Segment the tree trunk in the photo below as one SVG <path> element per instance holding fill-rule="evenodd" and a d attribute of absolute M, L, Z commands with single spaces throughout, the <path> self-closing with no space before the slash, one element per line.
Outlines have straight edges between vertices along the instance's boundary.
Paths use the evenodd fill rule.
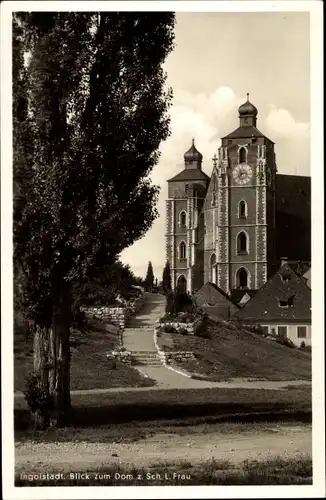
<path fill-rule="evenodd" d="M 52 394 L 54 399 L 54 406 L 53 425 L 57 425 L 64 424 L 70 412 L 71 407 L 70 388 L 70 320 L 69 322 L 70 312 L 65 305 L 57 310 L 53 318 L 52 332 L 53 332 L 51 347 L 52 368 L 49 373 L 49 384 L 50 394 Z"/>
<path fill-rule="evenodd" d="M 48 404 L 42 407 L 44 411 L 35 412 L 34 420 L 35 425 L 44 427 L 51 426 L 58 426 L 64 424 L 70 412 L 71 407 L 70 390 L 70 344 L 69 340 L 70 326 L 70 314 L 69 303 L 62 301 L 53 317 L 52 328 L 46 328 L 36 327 L 34 338 L 34 371 L 38 378 L 38 386 L 47 398 Z"/>
<path fill-rule="evenodd" d="M 34 372 L 37 377 L 38 388 L 42 391 L 44 395 L 49 395 L 49 350 L 51 329 L 41 326 L 36 324 L 34 335 Z M 34 425 L 37 427 L 47 427 L 50 422 L 50 417 L 49 415 L 50 409 L 44 406 L 42 411 L 36 411 L 33 415 Z"/>

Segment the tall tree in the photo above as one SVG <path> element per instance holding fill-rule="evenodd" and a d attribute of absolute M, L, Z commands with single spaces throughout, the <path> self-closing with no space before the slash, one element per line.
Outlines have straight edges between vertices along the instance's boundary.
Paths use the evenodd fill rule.
<path fill-rule="evenodd" d="M 172 289 L 171 284 L 171 273 L 169 261 L 167 261 L 163 270 L 162 278 L 163 288 L 164 293 L 167 294 Z"/>
<path fill-rule="evenodd" d="M 159 157 L 158 146 L 169 135 L 169 118 L 167 114 L 172 92 L 164 89 L 166 78 L 161 65 L 173 47 L 174 13 L 78 13 L 50 12 L 17 14 L 14 18 L 13 41 L 17 58 L 14 68 L 14 170 L 16 194 L 14 212 L 14 257 L 17 270 L 15 275 L 24 312 L 35 324 L 34 347 L 34 367 L 41 389 L 52 398 L 55 410 L 54 421 L 58 422 L 70 407 L 70 383 L 69 330 L 72 319 L 72 285 L 88 280 L 100 265 L 112 265 L 118 254 L 146 232 L 157 215 L 156 205 L 158 190 L 147 178 Z M 24 57 L 29 53 L 29 65 L 24 67 Z M 21 104 L 21 87 L 27 96 Z"/>
<path fill-rule="evenodd" d="M 154 280 L 154 276 L 153 267 L 151 261 L 149 261 L 146 276 L 145 281 L 146 291 L 151 292 L 153 288 Z"/>

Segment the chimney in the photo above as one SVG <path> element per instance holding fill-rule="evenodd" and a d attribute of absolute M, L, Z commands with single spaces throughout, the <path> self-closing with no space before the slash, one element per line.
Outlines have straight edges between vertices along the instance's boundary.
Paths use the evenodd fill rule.
<path fill-rule="evenodd" d="M 281 268 L 285 263 L 286 265 L 288 261 L 288 257 L 281 257 Z"/>

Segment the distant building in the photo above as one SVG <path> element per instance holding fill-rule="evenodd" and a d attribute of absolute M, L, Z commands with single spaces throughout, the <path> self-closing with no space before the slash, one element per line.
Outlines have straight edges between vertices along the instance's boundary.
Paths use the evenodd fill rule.
<path fill-rule="evenodd" d="M 297 274 L 289 264 L 285 262 L 280 268 L 257 292 L 239 311 L 235 313 L 234 317 L 251 324 L 258 324 L 268 333 L 274 333 L 282 337 L 291 339 L 296 345 L 300 345 L 303 340 L 306 345 L 311 345 L 311 289 L 307 286 L 305 278 L 301 275 Z"/>
<path fill-rule="evenodd" d="M 231 316 L 239 310 L 239 307 L 233 303 L 229 296 L 214 283 L 207 282 L 204 286 L 194 294 L 193 298 L 194 302 L 197 306 L 205 309 L 211 315 L 225 319 L 230 319 Z"/>
<path fill-rule="evenodd" d="M 194 141 L 184 156 L 185 166 L 182 171 L 168 181 L 168 198 L 166 202 L 166 251 L 171 270 L 172 289 L 178 287 L 189 292 L 200 289 L 206 282 L 212 282 L 231 297 L 235 290 L 259 290 L 278 268 L 280 259 L 284 256 L 293 261 L 310 262 L 310 177 L 278 174 L 273 142 L 257 129 L 257 110 L 247 97 L 247 101 L 239 107 L 239 127 L 222 139 L 222 144 L 213 160 L 212 176 L 208 177 L 202 170 L 203 155 L 196 149 Z"/>

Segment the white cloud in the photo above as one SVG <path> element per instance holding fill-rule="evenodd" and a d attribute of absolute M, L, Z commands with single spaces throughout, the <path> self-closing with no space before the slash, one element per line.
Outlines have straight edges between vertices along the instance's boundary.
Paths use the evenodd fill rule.
<path fill-rule="evenodd" d="M 151 176 L 154 183 L 161 185 L 161 191 L 158 206 L 160 216 L 146 236 L 122 253 L 122 259 L 130 265 L 138 275 L 145 276 L 148 260 L 152 261 L 154 272 L 160 281 L 165 260 L 165 201 L 167 197 L 167 180 L 175 175 L 184 168 L 183 154 L 191 146 L 191 138 L 195 139 L 196 147 L 204 155 L 203 170 L 210 175 L 212 168 L 212 158 L 219 146 L 221 137 L 238 127 L 238 106 L 244 102 L 244 98 L 237 96 L 231 88 L 226 86 L 220 86 L 210 96 L 203 93 L 193 94 L 185 90 L 175 90 L 173 105 L 170 111 L 171 119 L 171 135 L 161 146 L 161 157 Z M 271 105 L 265 119 L 261 115 L 259 121 L 263 125 L 261 131 L 276 142 L 276 154 L 279 172 L 309 175 L 309 124 L 297 122 L 289 111 Z"/>
<path fill-rule="evenodd" d="M 274 105 L 270 105 L 270 110 L 267 116 L 265 121 L 267 129 L 269 130 L 272 136 L 276 139 L 279 137 L 286 138 L 294 138 L 298 140 L 304 138 L 309 140 L 309 134 L 310 128 L 309 123 L 300 122 L 296 122 L 294 118 L 288 110 L 282 108 L 278 109 Z"/>
<path fill-rule="evenodd" d="M 290 112 L 285 109 L 279 108 L 270 104 L 268 113 L 265 120 L 266 131 L 268 136 L 276 142 L 275 146 L 276 158 L 279 172 L 283 173 L 301 175 L 310 175 L 310 123 L 296 121 Z"/>

